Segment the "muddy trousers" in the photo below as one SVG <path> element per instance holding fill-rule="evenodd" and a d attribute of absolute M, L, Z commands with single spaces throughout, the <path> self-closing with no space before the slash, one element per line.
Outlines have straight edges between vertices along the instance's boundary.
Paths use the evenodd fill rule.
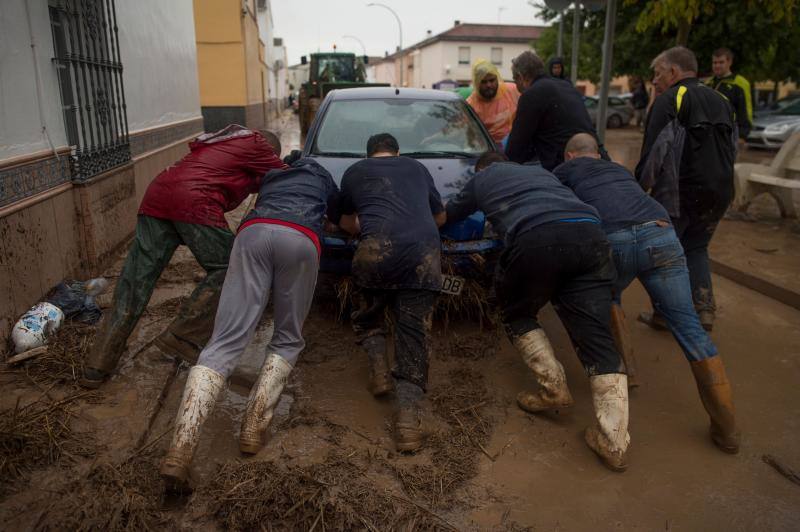
<path fill-rule="evenodd" d="M 197 364 L 212 369 L 227 378 L 232 374 L 238 360 L 251 340 L 268 302 L 271 289 L 274 302 L 274 332 L 267 349 L 268 354 L 277 354 L 293 367 L 305 344 L 301 329 L 311 307 L 318 273 L 319 259 L 317 248 L 308 236 L 292 228 L 270 224 L 254 224 L 243 229 L 235 239 L 227 276 L 224 282 L 211 338 L 201 353 Z"/>
<path fill-rule="evenodd" d="M 111 311 L 103 322 L 87 360 L 86 366 L 109 373 L 115 368 L 127 341 L 149 301 L 158 279 L 179 245 L 187 245 L 200 264 L 207 271 L 206 276 L 183 302 L 176 316 L 167 329 L 178 338 L 200 347 L 208 340 L 222 284 L 224 280 L 234 236 L 229 229 L 159 219 L 141 214 L 137 221 L 135 236 L 116 286 Z"/>
<path fill-rule="evenodd" d="M 663 316 L 670 330 L 689 361 L 696 361 L 715 356 L 717 350 L 710 337 L 703 328 L 693 305 L 690 278 L 683 249 L 672 227 L 661 227 L 655 222 L 649 222 L 607 234 L 612 248 L 617 274 L 613 289 L 614 301 L 619 304 L 623 292 L 634 279 L 638 278 L 650 296 L 654 309 Z"/>
<path fill-rule="evenodd" d="M 392 373 L 395 378 L 413 383 L 423 390 L 427 388 L 429 354 L 430 350 L 430 338 L 433 310 L 437 292 L 417 289 L 377 289 L 357 288 L 358 308 L 350 315 L 359 346 L 370 337 L 377 336 L 383 339 L 387 335 L 385 311 L 388 309 L 394 323 L 395 366 Z"/>
<path fill-rule="evenodd" d="M 615 346 L 610 327 L 610 318 L 612 298 L 611 286 L 614 278 L 614 271 L 609 244 L 598 223 L 564 222 L 543 225 L 521 233 L 502 253 L 496 271 L 495 286 L 502 319 L 508 335 L 512 340 L 541 327 L 536 316 L 542 307 L 551 302 L 569 335 L 578 356 L 589 376 L 626 372 L 621 357 Z"/>
<path fill-rule="evenodd" d="M 728 205 L 724 203 L 701 213 L 695 213 L 685 209 L 681 216 L 672 220 L 675 231 L 683 248 L 689 273 L 693 301 L 697 312 L 709 312 L 713 314 L 716 309 L 712 283 L 708 251 L 708 247 L 718 224 L 724 215 Z"/>

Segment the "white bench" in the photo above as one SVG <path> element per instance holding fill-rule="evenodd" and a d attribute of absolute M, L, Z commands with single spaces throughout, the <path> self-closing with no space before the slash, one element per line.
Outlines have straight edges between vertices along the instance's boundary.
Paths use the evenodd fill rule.
<path fill-rule="evenodd" d="M 760 164 L 740 163 L 735 164 L 735 195 L 733 207 L 741 212 L 745 212 L 754 198 L 763 193 L 770 194 L 776 201 L 783 218 L 798 218 L 793 199 L 793 191 L 800 190 L 800 132 L 790 137 L 783 145 L 769 166 Z"/>

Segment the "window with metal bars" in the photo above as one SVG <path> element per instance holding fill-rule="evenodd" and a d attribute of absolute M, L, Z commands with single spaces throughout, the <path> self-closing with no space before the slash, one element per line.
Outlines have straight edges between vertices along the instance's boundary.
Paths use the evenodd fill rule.
<path fill-rule="evenodd" d="M 49 8 L 55 55 L 53 60 L 57 67 L 67 138 L 73 149 L 72 178 L 76 181 L 83 181 L 131 160 L 126 109 L 116 16 L 115 0 L 49 0 Z"/>

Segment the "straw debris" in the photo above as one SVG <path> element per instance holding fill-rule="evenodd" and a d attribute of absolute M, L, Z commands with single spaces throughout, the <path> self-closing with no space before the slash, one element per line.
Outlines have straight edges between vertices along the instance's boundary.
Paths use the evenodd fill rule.
<path fill-rule="evenodd" d="M 423 506 L 393 494 L 367 477 L 367 469 L 352 459 L 339 455 L 332 455 L 323 463 L 307 466 L 285 465 L 268 462 L 229 463 L 221 466 L 214 480 L 197 495 L 194 503 L 210 507 L 209 511 L 225 530 L 362 530 L 455 530 L 455 528 L 433 512 Z"/>
<path fill-rule="evenodd" d="M 78 458 L 93 458 L 97 451 L 97 444 L 92 434 L 74 431 L 70 425 L 74 414 L 70 407 L 75 400 L 87 397 L 95 392 L 83 392 L 58 401 L 39 400 L 21 407 L 18 400 L 14 407 L 0 411 L 0 496 L 5 495 L 14 490 L 14 482 L 28 477 L 33 470 L 54 464 L 66 458 L 70 464 Z"/>

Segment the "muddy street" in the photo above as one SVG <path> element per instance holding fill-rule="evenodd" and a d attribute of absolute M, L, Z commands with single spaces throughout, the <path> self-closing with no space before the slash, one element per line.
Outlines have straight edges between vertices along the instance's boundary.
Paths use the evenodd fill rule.
<path fill-rule="evenodd" d="M 336 300 L 318 297 L 303 330 L 307 344 L 278 404 L 266 447 L 254 457 L 242 458 L 236 441 L 248 394 L 262 364 L 272 332 L 272 312 L 269 308 L 203 432 L 191 472 L 192 492 L 165 495 L 157 466 L 167 447 L 189 368 L 150 345 L 204 273 L 186 249 L 179 248 L 158 284 L 146 312 L 134 332 L 116 375 L 98 391 L 86 392 L 75 383 L 95 328 L 67 324 L 42 357 L 0 369 L 4 393 L 0 399 L 0 519 L 4 530 L 104 529 L 295 530 L 796 530 L 800 521 L 800 488 L 764 461 L 765 454 L 800 472 L 800 386 L 800 311 L 717 275 L 713 277 L 719 314 L 712 336 L 727 364 L 742 433 L 742 451 L 734 457 L 717 451 L 708 438 L 708 423 L 686 360 L 670 334 L 652 330 L 635 319 L 650 307 L 647 295 L 637 282 L 626 292 L 623 302 L 638 363 L 640 386 L 630 393 L 630 468 L 623 474 L 610 473 L 584 444 L 583 431 L 593 418 L 588 379 L 553 308 L 547 306 L 540 319 L 565 370 L 576 406 L 555 415 L 529 415 L 515 405 L 518 391 L 534 387 L 534 378 L 508 340 L 491 325 L 462 317 L 436 321 L 423 425 L 430 437 L 423 452 L 410 456 L 395 453 L 390 432 L 390 401 L 374 399 L 367 388 L 368 362 Z M 627 128 L 610 132 L 609 146 L 612 156 L 630 166 L 638 155 L 639 132 Z M 284 113 L 279 126 L 284 153 L 301 145 L 296 116 Z M 124 252 L 105 275 L 113 284 L 124 260 Z M 234 227 L 249 207 L 247 200 L 228 220 Z"/>

